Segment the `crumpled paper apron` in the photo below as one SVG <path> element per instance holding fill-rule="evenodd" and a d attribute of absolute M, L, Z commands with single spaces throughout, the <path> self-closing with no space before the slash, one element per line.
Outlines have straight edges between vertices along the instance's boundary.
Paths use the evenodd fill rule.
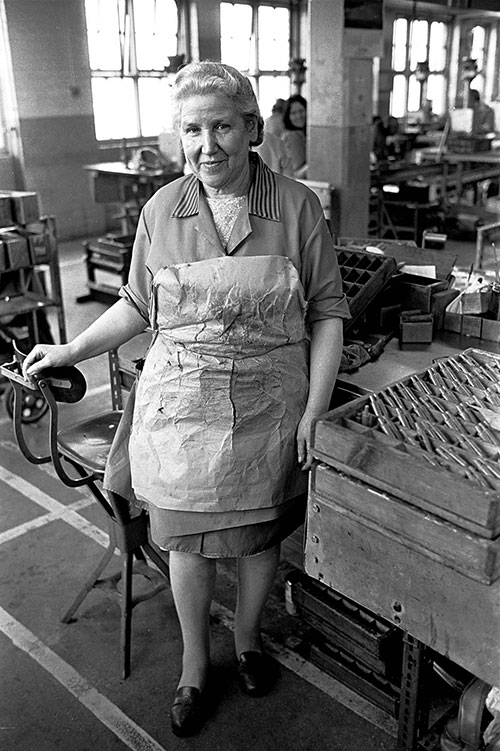
<path fill-rule="evenodd" d="M 292 262 L 282 256 L 226 257 L 162 268 L 155 276 L 150 313 L 154 336 L 136 391 L 129 448 L 132 486 L 138 499 L 162 508 L 215 512 L 260 508 L 279 504 L 305 490 L 306 477 L 297 464 L 296 429 L 305 407 L 308 391 L 308 342 L 305 326 L 306 304 L 300 279 Z"/>

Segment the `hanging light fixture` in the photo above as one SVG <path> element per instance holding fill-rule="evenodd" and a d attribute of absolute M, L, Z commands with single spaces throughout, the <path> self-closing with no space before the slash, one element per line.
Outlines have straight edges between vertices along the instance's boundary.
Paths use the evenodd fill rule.
<path fill-rule="evenodd" d="M 293 58 L 289 64 L 289 72 L 293 88 L 295 94 L 300 94 L 305 81 L 307 67 L 306 67 L 304 58 Z"/>

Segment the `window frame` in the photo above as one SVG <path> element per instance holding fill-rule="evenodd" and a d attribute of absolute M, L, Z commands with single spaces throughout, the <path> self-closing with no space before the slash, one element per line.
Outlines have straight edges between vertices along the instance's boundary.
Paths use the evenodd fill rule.
<path fill-rule="evenodd" d="M 472 31 L 474 27 L 482 27 L 485 32 L 485 36 L 483 52 L 483 65 L 478 70 L 476 75 L 483 79 L 483 85 L 479 87 L 481 97 L 494 101 L 500 101 L 500 19 L 485 17 L 475 17 L 462 20 L 460 26 L 460 59 L 467 57 L 472 58 Z M 462 68 L 460 64 L 459 71 L 459 80 Z M 478 88 L 472 84 L 471 88 Z M 470 83 L 473 84 L 474 78 Z"/>
<path fill-rule="evenodd" d="M 403 76 L 405 80 L 405 104 L 402 119 L 407 120 L 415 112 L 408 109 L 408 105 L 410 90 L 410 81 L 415 75 L 415 69 L 411 68 L 412 47 L 411 42 L 413 22 L 423 21 L 427 22 L 427 49 L 425 61 L 420 61 L 429 64 L 429 44 L 432 22 L 443 23 L 446 29 L 445 59 L 443 68 L 439 70 L 429 70 L 429 76 L 433 75 L 442 76 L 447 100 L 450 85 L 449 62 L 453 31 L 453 25 L 450 18 L 442 15 L 425 15 L 421 14 L 411 15 L 399 12 L 392 18 L 391 29 L 391 74 L 392 82 L 390 92 L 390 111 L 392 115 L 392 95 L 394 88 L 394 77 Z M 394 70 L 392 61 L 394 42 L 394 25 L 398 19 L 403 19 L 407 22 L 406 45 L 406 56 L 404 69 Z M 420 83 L 420 110 L 422 106 L 422 94 L 425 87 Z"/>
<path fill-rule="evenodd" d="M 95 135 L 100 148 L 114 147 L 125 142 L 130 146 L 138 146 L 156 143 L 159 133 L 155 136 L 144 135 L 142 130 L 139 83 L 142 80 L 150 78 L 158 79 L 173 78 L 179 63 L 184 60 L 180 47 L 188 48 L 186 21 L 186 0 L 172 0 L 177 8 L 177 46 L 176 56 L 170 56 L 171 64 L 171 69 L 140 69 L 137 65 L 137 56 L 135 44 L 135 28 L 134 5 L 138 3 L 139 7 L 142 0 L 124 0 L 124 4 L 129 16 L 131 39 L 128 57 L 123 60 L 123 69 L 99 69 L 91 67 L 89 54 L 89 66 L 91 81 L 98 79 L 127 79 L 132 81 L 134 96 L 134 110 L 138 131 L 137 135 L 125 138 L 121 137 L 100 139 Z M 93 100 L 93 113 L 95 118 L 95 105 Z"/>
<path fill-rule="evenodd" d="M 219 4 L 219 12 L 223 3 L 229 5 L 248 5 L 252 10 L 251 33 L 251 49 L 250 58 L 254 63 L 253 67 L 245 69 L 241 68 L 241 72 L 249 78 L 254 84 L 257 98 L 259 99 L 261 79 L 286 76 L 289 80 L 289 97 L 292 92 L 292 81 L 290 69 L 290 62 L 301 54 L 300 46 L 301 0 L 296 0 L 292 2 L 284 0 L 222 0 Z M 289 11 L 289 37 L 288 64 L 286 69 L 280 69 L 272 70 L 260 68 L 258 56 L 259 48 L 258 17 L 259 7 L 284 8 Z M 222 29 L 221 31 L 221 43 L 222 41 Z"/>

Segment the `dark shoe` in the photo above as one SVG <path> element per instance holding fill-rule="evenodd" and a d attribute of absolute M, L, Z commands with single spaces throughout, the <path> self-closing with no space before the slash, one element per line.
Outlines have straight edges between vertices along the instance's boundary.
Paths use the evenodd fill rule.
<path fill-rule="evenodd" d="M 250 696 L 255 697 L 265 696 L 272 688 L 278 676 L 278 669 L 275 662 L 265 655 L 255 651 L 242 652 L 239 658 L 238 665 L 238 672 L 240 685 L 244 692 Z"/>
<path fill-rule="evenodd" d="M 184 686 L 177 689 L 176 695 L 170 711 L 171 724 L 173 733 L 178 736 L 185 737 L 195 734 L 201 728 L 201 694 L 199 689 L 188 686 Z"/>

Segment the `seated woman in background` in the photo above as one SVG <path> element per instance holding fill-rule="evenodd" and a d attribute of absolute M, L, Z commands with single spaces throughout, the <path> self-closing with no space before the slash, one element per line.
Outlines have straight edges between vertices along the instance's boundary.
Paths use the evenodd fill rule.
<path fill-rule="evenodd" d="M 283 119 L 285 130 L 282 136 L 291 164 L 293 172 L 293 176 L 299 178 L 306 178 L 307 174 L 306 141 L 306 126 L 307 102 L 302 96 L 297 94 L 290 97 L 286 104 Z"/>
<path fill-rule="evenodd" d="M 264 132 L 262 144 L 253 148 L 259 155 L 266 165 L 275 172 L 290 177 L 295 176 L 291 160 L 287 149 L 282 139 L 274 133 L 266 131 L 264 125 Z"/>

